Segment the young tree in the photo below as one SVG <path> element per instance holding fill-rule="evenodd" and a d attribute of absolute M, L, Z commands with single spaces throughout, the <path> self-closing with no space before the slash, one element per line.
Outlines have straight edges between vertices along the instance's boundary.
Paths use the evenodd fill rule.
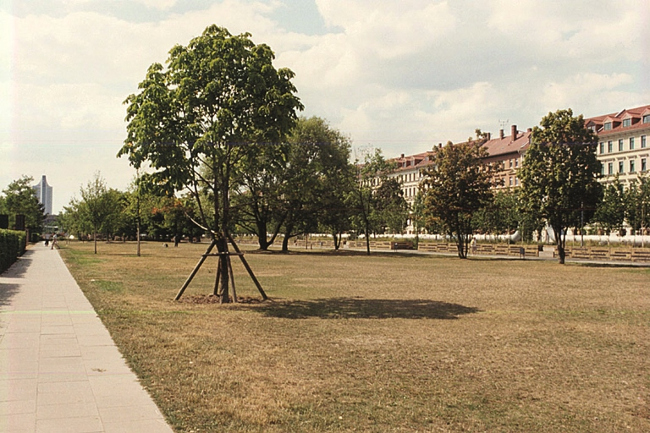
<path fill-rule="evenodd" d="M 350 148 L 348 139 L 328 125 L 326 121 L 317 117 L 299 119 L 289 138 L 289 151 L 285 176 L 286 180 L 280 190 L 284 205 L 284 236 L 282 250 L 288 252 L 288 243 L 290 238 L 298 235 L 316 231 L 320 222 L 333 227 L 335 241 L 340 232 L 342 218 L 348 215 L 344 208 L 345 197 L 351 189 L 354 172 L 349 162 Z"/>
<path fill-rule="evenodd" d="M 380 149 L 376 149 L 373 155 L 366 155 L 362 165 L 357 160 L 355 163 L 357 169 L 355 186 L 353 190 L 349 195 L 346 202 L 351 210 L 351 216 L 352 226 L 359 232 L 364 234 L 366 241 L 366 246 L 367 254 L 370 255 L 370 235 L 379 231 L 380 216 L 377 210 L 377 203 L 376 190 L 380 185 L 388 180 L 390 174 L 395 170 L 395 164 L 384 159 Z"/>
<path fill-rule="evenodd" d="M 518 209 L 518 205 L 519 199 L 516 191 L 511 189 L 503 189 L 496 192 L 486 206 L 480 209 L 474 216 L 474 224 L 477 229 L 486 233 L 501 234 L 505 233 L 509 235 L 512 230 L 521 229 L 522 216 Z"/>
<path fill-rule="evenodd" d="M 625 197 L 630 195 L 625 193 L 617 175 L 613 182 L 609 184 L 604 188 L 604 192 L 602 200 L 598 203 L 594 217 L 594 222 L 604 230 L 608 235 L 613 231 L 621 231 L 626 217 Z"/>
<path fill-rule="evenodd" d="M 472 220 L 475 213 L 487 204 L 492 196 L 491 192 L 493 172 L 492 166 L 482 163 L 488 152 L 483 146 L 484 140 L 475 141 L 470 138 L 467 142 L 456 144 L 449 142 L 446 146 L 434 148 L 433 165 L 425 170 L 425 177 L 421 184 L 423 188 L 425 212 L 431 218 L 437 218 L 442 224 L 448 235 L 456 240 L 458 257 L 463 259 L 467 258 L 469 243 L 473 230 Z"/>
<path fill-rule="evenodd" d="M 377 221 L 379 232 L 386 232 L 387 229 L 392 233 L 401 234 L 406 226 L 409 214 L 409 206 L 405 199 L 401 185 L 396 178 L 392 177 L 383 181 L 374 193 L 375 209 L 377 216 Z"/>
<path fill-rule="evenodd" d="M 80 188 L 81 201 L 72 200 L 70 205 L 79 220 L 78 226 L 81 227 L 85 226 L 90 228 L 93 235 L 94 249 L 94 253 L 97 254 L 97 234 L 103 232 L 108 236 L 116 220 L 119 219 L 122 213 L 122 204 L 119 192 L 112 189 L 108 189 L 104 180 L 98 172 L 93 180 L 89 181 L 85 188 Z"/>
<path fill-rule="evenodd" d="M 638 182 L 633 184 L 625 191 L 624 196 L 625 218 L 633 231 L 641 231 L 642 236 L 650 225 L 650 177 L 646 174 L 639 175 Z M 644 238 L 642 238 L 642 246 L 645 246 Z"/>
<path fill-rule="evenodd" d="M 254 158 L 262 146 L 272 146 L 282 142 L 295 122 L 297 109 L 303 109 L 291 80 L 294 74 L 288 69 L 274 69 L 272 62 L 275 56 L 267 44 L 254 45 L 248 33 L 233 37 L 226 29 L 212 25 L 186 46 L 178 45 L 171 49 L 166 69 L 156 62 L 149 69 L 145 79 L 139 86 L 140 92 L 127 97 L 127 140 L 117 156 L 127 155 L 132 165 L 139 169 L 146 161 L 153 172 L 150 177 L 172 192 L 186 189 L 196 202 L 201 224 L 212 234 L 213 241 L 206 256 L 216 244 L 219 256 L 218 275 L 214 290 L 223 303 L 230 302 L 228 241 L 232 241 L 231 192 L 238 187 L 234 182 L 247 159 Z"/>
<path fill-rule="evenodd" d="M 281 196 L 281 189 L 286 179 L 286 170 L 289 148 L 288 144 L 261 147 L 257 154 L 243 161 L 246 166 L 240 171 L 239 188 L 235 193 L 232 200 L 233 216 L 239 228 L 246 232 L 257 236 L 260 250 L 265 251 L 274 243 L 281 229 L 286 217 Z"/>
<path fill-rule="evenodd" d="M 566 230 L 570 227 L 580 227 L 589 222 L 602 194 L 602 188 L 597 179 L 600 173 L 600 163 L 596 157 L 597 136 L 585 126 L 582 115 L 574 117 L 571 108 L 550 113 L 541 119 L 540 126 L 533 129 L 531 144 L 525 156 L 519 175 L 522 185 L 521 190 L 522 206 L 525 211 L 542 217 L 553 230 L 559 257 L 559 263 L 564 265 L 565 259 Z"/>

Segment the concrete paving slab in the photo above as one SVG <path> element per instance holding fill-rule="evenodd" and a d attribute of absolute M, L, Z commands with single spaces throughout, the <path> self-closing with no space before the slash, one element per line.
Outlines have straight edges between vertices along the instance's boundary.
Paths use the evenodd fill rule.
<path fill-rule="evenodd" d="M 124 432 L 171 433 L 171 429 L 158 409 L 126 364 L 106 329 L 68 271 L 57 251 L 38 245 L 30 248 L 20 260 L 0 277 L 0 431 L 16 433 L 28 432 L 67 433 Z"/>

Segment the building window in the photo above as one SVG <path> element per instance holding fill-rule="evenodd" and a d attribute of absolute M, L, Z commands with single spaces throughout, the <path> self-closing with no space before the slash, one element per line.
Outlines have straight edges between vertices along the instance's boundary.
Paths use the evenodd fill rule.
<path fill-rule="evenodd" d="M 642 135 L 644 136 L 641 136 L 641 148 L 646 148 L 647 144 L 647 142 L 646 135 Z"/>
<path fill-rule="evenodd" d="M 627 127 L 631 126 L 631 118 L 626 118 L 628 119 L 623 119 L 622 125 L 623 127 Z"/>
<path fill-rule="evenodd" d="M 515 186 L 518 186 L 519 184 L 519 182 L 518 177 L 515 177 Z"/>
<path fill-rule="evenodd" d="M 647 163 L 646 158 L 642 158 L 641 161 L 641 171 L 643 172 L 647 171 Z"/>
<path fill-rule="evenodd" d="M 513 166 L 513 162 L 511 158 L 509 161 L 509 168 L 512 168 Z"/>
<path fill-rule="evenodd" d="M 601 166 L 601 175 L 605 175 L 605 167 L 602 163 Z"/>
<path fill-rule="evenodd" d="M 629 140 L 629 150 L 634 150 L 635 146 L 635 139 L 634 137 L 630 137 Z"/>
<path fill-rule="evenodd" d="M 516 158 L 515 161 L 515 169 L 516 167 L 517 169 L 518 165 L 519 158 Z"/>
<path fill-rule="evenodd" d="M 609 162 L 611 163 L 608 163 L 608 175 L 612 175 L 613 173 L 613 163 Z"/>
<path fill-rule="evenodd" d="M 611 153 L 613 150 L 613 146 L 612 141 L 608 141 L 608 153 Z"/>
<path fill-rule="evenodd" d="M 619 171 L 617 171 L 621 174 L 625 173 L 624 172 L 624 163 L 623 161 L 619 161 Z"/>
<path fill-rule="evenodd" d="M 634 160 L 630 160 L 629 165 L 629 171 L 630 173 L 634 173 L 635 171 L 635 162 Z"/>
<path fill-rule="evenodd" d="M 599 152 L 600 154 L 604 154 L 605 149 L 605 145 L 604 142 L 600 142 L 599 145 Z"/>
<path fill-rule="evenodd" d="M 646 124 L 646 123 L 650 123 L 650 115 L 644 115 L 643 118 L 643 123 Z"/>
<path fill-rule="evenodd" d="M 509 186 L 513 186 L 513 178 L 511 177 L 509 177 Z"/>
<path fill-rule="evenodd" d="M 619 139 L 618 144 L 618 151 L 620 152 L 624 150 L 624 143 L 623 139 Z"/>
<path fill-rule="evenodd" d="M 604 124 L 604 130 L 611 130 L 612 128 L 612 124 L 611 122 L 607 122 L 605 123 Z"/>

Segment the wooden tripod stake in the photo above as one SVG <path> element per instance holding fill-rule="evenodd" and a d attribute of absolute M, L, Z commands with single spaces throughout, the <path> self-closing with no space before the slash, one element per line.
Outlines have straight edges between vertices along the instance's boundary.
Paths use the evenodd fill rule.
<path fill-rule="evenodd" d="M 227 233 L 226 247 L 226 251 L 222 253 L 211 254 L 212 249 L 216 246 L 217 240 L 213 239 L 210 245 L 197 264 L 179 291 L 174 300 L 179 300 L 205 261 L 208 256 L 220 256 L 225 255 L 232 285 L 233 298 L 236 303 L 237 301 L 237 297 L 235 287 L 234 276 L 231 263 L 230 256 L 235 255 L 239 257 L 248 273 L 262 296 L 263 301 L 268 299 L 268 298 L 245 258 L 243 254 L 231 236 Z M 218 265 L 215 288 L 215 292 L 221 275 L 221 266 Z M 227 247 L 229 241 L 236 252 L 231 254 Z M 216 295 L 219 293 L 214 293 Z"/>

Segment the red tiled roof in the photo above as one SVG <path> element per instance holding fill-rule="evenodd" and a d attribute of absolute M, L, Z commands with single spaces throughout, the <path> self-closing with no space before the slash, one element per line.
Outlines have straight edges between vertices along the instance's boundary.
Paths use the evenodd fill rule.
<path fill-rule="evenodd" d="M 585 123 L 588 127 L 592 126 L 596 126 L 596 131 L 599 136 L 604 136 L 623 132 L 632 131 L 639 129 L 650 128 L 650 123 L 643 124 L 642 121 L 643 116 L 650 114 L 650 105 L 646 105 L 644 106 L 619 111 L 621 112 L 607 114 L 603 115 L 584 119 Z M 623 126 L 622 120 L 632 118 L 631 126 Z M 604 130 L 604 124 L 608 122 L 612 122 L 612 128 L 608 130 Z"/>
<path fill-rule="evenodd" d="M 433 151 L 427 151 L 427 152 L 411 155 L 403 156 L 405 155 L 399 156 L 401 157 L 390 159 L 397 164 L 397 171 L 409 170 L 415 168 L 420 168 L 425 167 L 431 164 L 430 158 L 433 154 Z"/>
<path fill-rule="evenodd" d="M 532 133 L 530 130 L 525 132 L 517 132 L 516 137 L 511 136 L 505 136 L 502 138 L 498 138 L 489 140 L 483 145 L 487 150 L 490 157 L 495 157 L 512 153 L 519 153 L 526 150 L 530 143 L 530 137 Z"/>

